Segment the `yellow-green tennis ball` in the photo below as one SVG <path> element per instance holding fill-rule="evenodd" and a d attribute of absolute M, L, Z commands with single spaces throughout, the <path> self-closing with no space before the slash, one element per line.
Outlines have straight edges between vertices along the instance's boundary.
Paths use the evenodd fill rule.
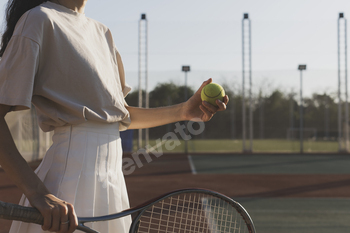
<path fill-rule="evenodd" d="M 218 99 L 222 101 L 225 95 L 225 92 L 223 88 L 219 84 L 213 83 L 212 83 L 205 85 L 201 92 L 201 99 L 215 106 L 217 106 L 216 101 Z"/>

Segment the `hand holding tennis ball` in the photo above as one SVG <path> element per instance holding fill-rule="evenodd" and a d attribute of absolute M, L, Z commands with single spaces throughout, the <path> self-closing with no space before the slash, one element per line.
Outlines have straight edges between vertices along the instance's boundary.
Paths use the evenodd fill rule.
<path fill-rule="evenodd" d="M 223 88 L 223 87 L 218 84 L 214 83 L 210 83 L 203 87 L 203 88 L 201 92 L 201 99 L 215 106 L 219 106 L 216 104 L 216 100 L 218 99 L 224 102 L 225 92 Z"/>
<path fill-rule="evenodd" d="M 213 83 L 211 78 L 207 79 L 209 80 L 204 81 L 200 87 L 192 97 L 182 105 L 182 118 L 186 120 L 195 121 L 199 121 L 206 122 L 210 120 L 217 112 L 226 110 L 226 107 L 229 101 L 229 97 L 225 93 L 224 89 L 220 85 Z M 221 101 L 217 101 L 219 103 L 215 103 L 218 98 Z"/>

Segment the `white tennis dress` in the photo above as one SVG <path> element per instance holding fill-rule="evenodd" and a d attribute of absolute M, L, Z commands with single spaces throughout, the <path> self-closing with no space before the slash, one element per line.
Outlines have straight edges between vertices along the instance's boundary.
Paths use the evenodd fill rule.
<path fill-rule="evenodd" d="M 53 143 L 36 172 L 39 177 L 53 194 L 59 198 L 73 204 L 77 215 L 81 217 L 97 216 L 115 213 L 123 210 L 129 208 L 129 203 L 126 188 L 122 171 L 122 157 L 121 140 L 119 136 L 119 123 L 110 124 L 98 123 L 84 123 L 79 125 L 58 127 L 54 132 Z M 91 223 L 86 225 L 100 232 L 122 232 L 128 232 L 131 221 L 130 217 L 125 217 L 121 219 L 104 222 Z M 38 233 L 42 232 L 41 226 L 35 224 L 31 224 L 20 222 L 14 222 L 9 233 Z M 19 205 L 29 206 L 28 200 L 23 196 Z"/>
<path fill-rule="evenodd" d="M 0 62 L 0 103 L 12 106 L 13 111 L 30 108 L 32 102 L 35 106 L 41 130 L 48 131 L 54 130 L 53 143 L 36 172 L 52 194 L 74 205 L 77 215 L 82 217 L 103 215 L 118 212 L 129 207 L 127 193 L 122 170 L 122 151 L 119 131 L 124 130 L 130 125 L 130 116 L 125 106 L 125 97 L 131 88 L 125 84 L 124 71 L 110 31 L 106 26 L 72 10 L 60 5 L 48 1 L 26 12 L 18 22 L 13 35 Z M 103 223 L 93 223 L 93 228 L 104 233 L 119 233 L 128 232 L 131 221 L 130 216 L 122 219 Z M 42 233 L 41 226 L 18 222 L 14 222 L 9 233 Z M 29 206 L 28 202 L 24 196 L 19 204 Z"/>

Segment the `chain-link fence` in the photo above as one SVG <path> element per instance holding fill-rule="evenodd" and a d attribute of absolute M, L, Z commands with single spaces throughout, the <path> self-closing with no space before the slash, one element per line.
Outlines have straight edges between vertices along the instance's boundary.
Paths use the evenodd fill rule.
<path fill-rule="evenodd" d="M 253 152 L 297 153 L 304 152 L 338 152 L 339 148 L 338 125 L 338 106 L 339 101 L 337 97 L 337 74 L 335 70 L 317 71 L 306 71 L 304 75 L 305 81 L 304 94 L 302 106 L 300 102 L 299 89 L 299 74 L 297 70 L 293 71 L 270 71 L 253 73 L 254 84 L 252 106 L 253 114 L 252 135 L 250 135 L 250 125 L 246 119 L 246 139 L 243 138 L 242 97 L 241 81 L 238 72 L 206 72 L 191 72 L 189 78 L 193 77 L 191 86 L 187 87 L 192 95 L 206 77 L 214 77 L 214 81 L 222 85 L 230 99 L 226 111 L 217 113 L 210 121 L 205 123 L 203 132 L 196 135 L 188 135 L 192 137 L 188 142 L 188 152 L 243 152 L 243 145 Z M 169 78 L 167 82 L 159 80 L 158 84 L 150 91 L 150 107 L 157 107 L 180 103 L 184 101 L 184 91 L 186 87 L 180 84 L 184 74 L 178 71 L 177 78 Z M 156 127 L 149 130 L 149 140 L 147 147 L 155 148 L 163 143 L 162 151 L 179 152 L 184 152 L 186 148 L 183 138 L 178 132 L 176 123 L 164 126 Z M 180 141 L 179 145 L 168 150 L 164 146 L 166 140 L 162 140 L 164 135 L 170 132 L 174 132 L 176 136 L 167 140 Z M 139 94 L 135 91 L 126 96 L 129 105 L 138 106 L 137 98 Z M 246 111 L 249 111 L 249 99 L 246 97 Z M 345 121 L 343 116 L 341 124 L 342 129 L 345 129 Z M 168 77 L 175 77 L 176 72 L 169 72 Z M 137 139 L 138 131 L 133 133 L 135 141 Z M 137 150 L 137 144 L 134 140 L 133 150 Z M 344 97 L 340 107 L 345 108 Z M 303 116 L 299 115 L 301 106 L 303 110 Z M 300 125 L 301 116 L 303 120 L 303 125 L 301 129 Z M 191 125 L 198 128 L 199 124 L 195 123 Z M 160 74 L 154 73 L 155 79 Z M 142 142 L 144 148 L 147 142 Z M 344 130 L 342 134 L 345 139 Z"/>
<path fill-rule="evenodd" d="M 178 122 L 149 129 L 149 142 L 142 141 L 142 148 L 151 151 L 181 153 L 187 152 L 192 153 L 243 153 L 243 142 L 246 148 L 252 148 L 252 153 L 300 153 L 301 143 L 304 153 L 314 152 L 335 153 L 339 152 L 338 118 L 337 77 L 337 72 L 333 70 L 325 71 L 306 71 L 304 75 L 305 81 L 303 108 L 304 127 L 300 129 L 300 100 L 298 90 L 298 82 L 299 74 L 297 70 L 293 71 L 279 71 L 253 72 L 253 134 L 250 138 L 248 123 L 246 129 L 246 139 L 243 141 L 242 112 L 242 92 L 239 72 L 190 71 L 189 76 L 188 96 L 192 96 L 203 81 L 210 77 L 216 82 L 222 85 L 230 99 L 226 111 L 219 112 L 208 122 L 202 124 L 194 123 Z M 42 158 L 51 143 L 51 133 L 44 133 L 38 128 L 34 107 L 32 110 L 10 113 L 5 117 L 18 148 L 25 158 L 30 161 Z M 151 83 L 149 92 L 150 104 L 151 108 L 176 104 L 184 101 L 184 93 L 186 88 L 183 84 L 184 74 L 180 71 L 150 72 Z M 123 147 L 126 152 L 137 151 L 138 129 L 122 133 Z M 130 106 L 138 106 L 138 91 L 133 84 L 135 73 L 129 72 L 128 79 L 134 87 L 133 91 L 127 96 L 126 100 Z M 345 138 L 345 124 L 344 111 L 342 111 L 342 139 Z M 341 110 L 345 106 L 344 97 L 342 97 Z M 300 141 L 300 132 L 303 132 L 303 142 Z M 246 108 L 250 107 L 246 98 Z M 143 139 L 145 138 L 145 130 L 143 130 Z M 180 131 L 187 127 L 188 131 Z M 328 84 L 322 81 L 328 79 Z M 184 139 L 189 139 L 186 144 Z M 345 145 L 344 140 L 340 142 Z"/>

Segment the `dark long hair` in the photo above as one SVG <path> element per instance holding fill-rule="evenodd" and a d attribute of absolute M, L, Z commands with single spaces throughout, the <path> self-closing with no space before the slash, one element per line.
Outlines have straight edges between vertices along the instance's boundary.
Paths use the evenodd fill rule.
<path fill-rule="evenodd" d="M 6 28 L 3 35 L 2 36 L 1 42 L 0 57 L 2 57 L 5 50 L 13 34 L 16 25 L 21 16 L 27 11 L 47 1 L 48 0 L 9 0 L 7 4 L 6 10 L 5 13 L 6 24 Z"/>

